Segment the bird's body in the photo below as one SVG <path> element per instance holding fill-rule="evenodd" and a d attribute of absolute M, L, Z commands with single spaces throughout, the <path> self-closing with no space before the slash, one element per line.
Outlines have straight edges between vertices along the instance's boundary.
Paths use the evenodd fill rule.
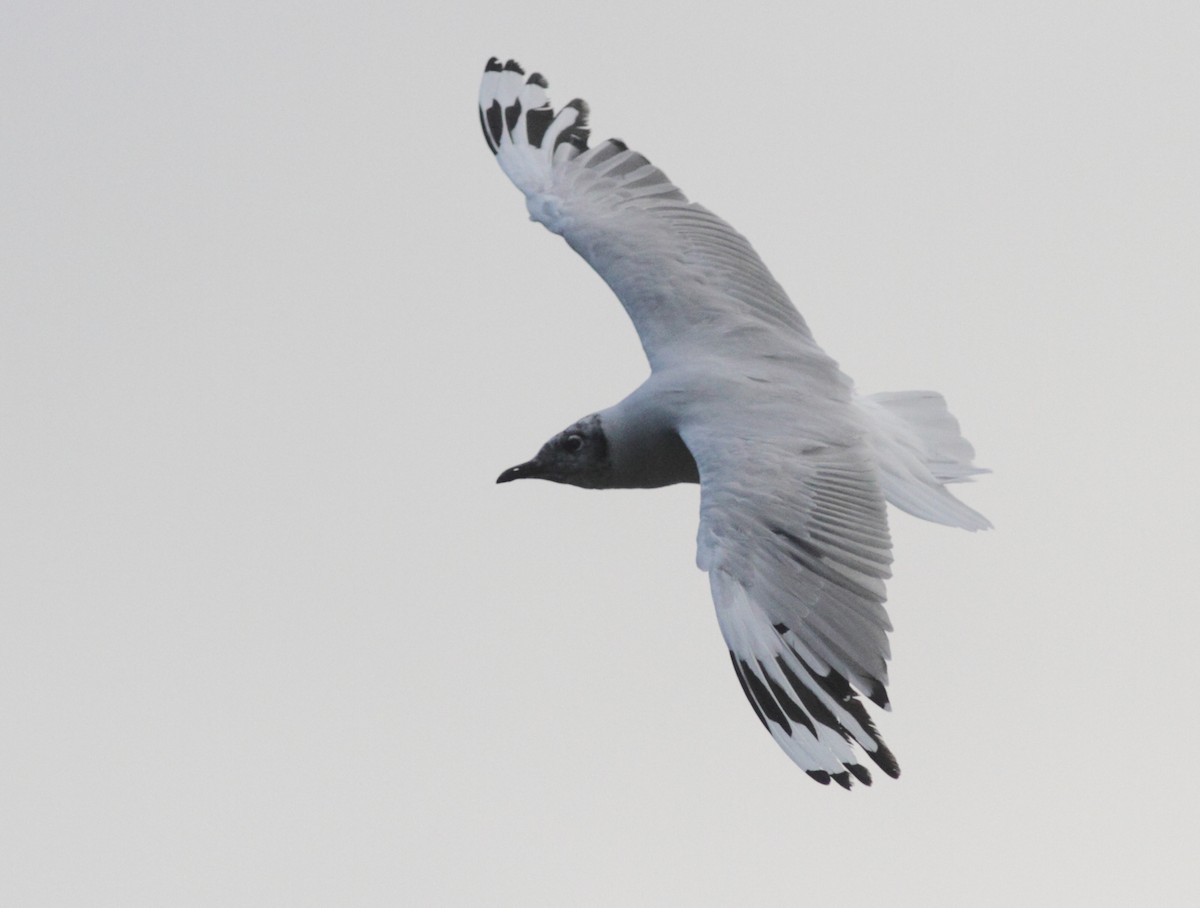
<path fill-rule="evenodd" d="M 833 360 L 817 346 L 805 322 L 746 240 L 716 216 L 692 202 L 646 159 L 615 139 L 587 148 L 586 105 L 576 99 L 556 113 L 548 105 L 545 79 L 494 59 L 487 64 L 479 97 L 484 134 L 506 173 L 526 196 L 531 217 L 562 236 L 609 283 L 635 324 L 653 372 L 624 401 L 581 420 L 547 442 L 533 460 L 502 473 L 500 480 L 542 478 L 589 488 L 650 488 L 699 481 L 702 495 L 697 564 L 709 573 L 719 621 L 740 683 L 760 720 L 792 759 L 820 782 L 870 782 L 870 773 L 858 761 L 857 745 L 890 776 L 899 770 L 857 695 L 887 708 L 888 618 L 882 604 L 891 558 L 885 500 L 924 518 L 974 530 L 989 524 L 943 487 L 979 472 L 940 395 L 922 392 L 860 396 Z"/>

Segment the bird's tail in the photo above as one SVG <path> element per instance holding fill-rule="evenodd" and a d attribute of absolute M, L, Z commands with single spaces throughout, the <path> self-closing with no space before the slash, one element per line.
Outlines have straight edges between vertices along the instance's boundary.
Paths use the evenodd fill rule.
<path fill-rule="evenodd" d="M 973 476 L 988 471 L 971 465 L 975 450 L 962 435 L 957 421 L 949 412 L 943 396 L 933 391 L 882 392 L 855 398 L 856 405 L 867 415 L 868 440 L 879 464 L 882 489 L 888 501 L 912 515 L 938 523 L 973 530 L 988 529 L 991 525 L 987 519 L 952 495 L 944 486 L 949 483 L 969 481 Z"/>

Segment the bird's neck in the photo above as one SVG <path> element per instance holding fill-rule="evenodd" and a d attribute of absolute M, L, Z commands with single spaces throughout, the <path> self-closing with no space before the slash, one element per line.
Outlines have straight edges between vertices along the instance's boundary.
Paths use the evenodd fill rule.
<path fill-rule="evenodd" d="M 696 483 L 700 480 L 695 461 L 677 432 L 677 420 L 669 405 L 669 399 L 655 393 L 650 381 L 623 401 L 599 414 L 608 445 L 611 468 L 610 488 L 656 488 L 679 483 Z"/>

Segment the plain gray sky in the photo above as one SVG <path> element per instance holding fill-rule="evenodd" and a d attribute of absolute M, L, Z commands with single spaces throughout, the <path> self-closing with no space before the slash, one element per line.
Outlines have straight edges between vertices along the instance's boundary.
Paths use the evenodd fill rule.
<path fill-rule="evenodd" d="M 0 903 L 27 907 L 77 905 L 1191 905 L 1200 902 L 1196 588 L 1200 301 L 1200 11 L 1189 3 L 733 4 L 718 13 L 683 3 L 501 4 L 8 3 L 0 23 Z M 495 488 L 493 478 L 571 420 L 622 398 L 647 372 L 632 327 L 601 281 L 560 241 L 534 225 L 483 143 L 474 109 L 479 73 L 493 53 L 546 73 L 556 103 L 586 97 L 598 137 L 621 136 L 750 238 L 842 367 L 866 390 L 941 389 L 992 474 L 962 494 L 998 526 L 977 536 L 894 516 L 892 703 L 880 724 L 905 774 L 849 794 L 810 783 L 760 728 L 730 671 L 703 575 L 694 566 L 697 490 L 595 494 L 536 482 Z"/>

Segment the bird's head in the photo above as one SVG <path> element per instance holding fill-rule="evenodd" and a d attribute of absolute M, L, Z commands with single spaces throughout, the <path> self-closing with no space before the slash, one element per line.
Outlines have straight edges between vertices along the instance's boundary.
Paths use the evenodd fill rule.
<path fill-rule="evenodd" d="M 599 415 L 594 414 L 576 422 L 546 442 L 532 460 L 505 470 L 497 479 L 497 484 L 525 478 L 536 478 L 593 489 L 608 488 L 612 477 L 612 466 L 609 455 L 609 446 Z"/>

